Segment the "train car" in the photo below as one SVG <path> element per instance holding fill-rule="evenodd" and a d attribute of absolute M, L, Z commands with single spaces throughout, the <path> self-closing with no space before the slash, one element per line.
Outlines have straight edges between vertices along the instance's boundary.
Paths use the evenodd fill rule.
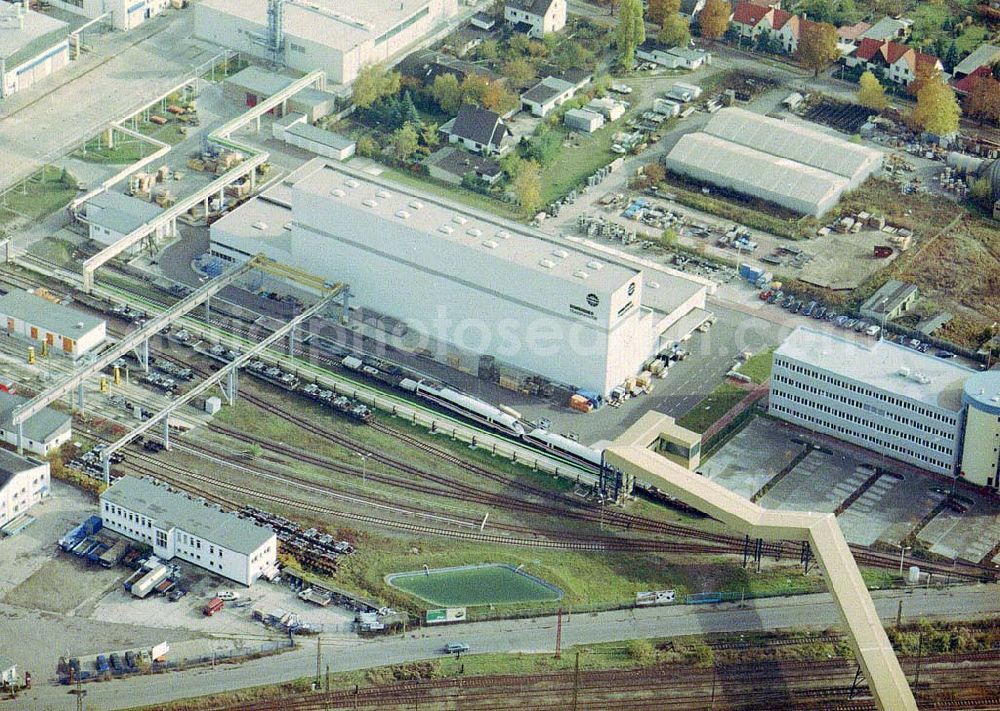
<path fill-rule="evenodd" d="M 518 419 L 487 403 L 447 387 L 434 385 L 423 381 L 418 382 L 405 378 L 400 381 L 399 387 L 414 393 L 418 396 L 494 429 L 520 437 L 524 435 L 524 427 Z"/>
<path fill-rule="evenodd" d="M 297 389 L 300 383 L 299 379 L 293 374 L 285 371 L 275 366 L 271 366 L 261 360 L 252 360 L 247 367 L 247 371 L 256 376 L 286 390 L 293 390 Z"/>
<path fill-rule="evenodd" d="M 602 451 L 596 450 L 564 436 L 541 428 L 537 428 L 524 435 L 523 439 L 532 444 L 558 453 L 580 462 L 599 469 L 602 465 L 603 461 Z"/>

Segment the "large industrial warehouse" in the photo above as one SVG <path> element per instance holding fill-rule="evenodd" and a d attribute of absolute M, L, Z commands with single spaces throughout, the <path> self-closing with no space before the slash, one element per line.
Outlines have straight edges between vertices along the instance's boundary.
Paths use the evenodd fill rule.
<path fill-rule="evenodd" d="M 774 119 L 737 108 L 727 108 L 718 112 L 700 132 L 683 136 L 665 158 L 665 164 L 670 171 L 727 189 L 769 201 L 800 213 L 819 217 L 835 206 L 844 192 L 855 188 L 882 166 L 882 155 L 879 151 L 861 146 L 789 121 Z"/>
<path fill-rule="evenodd" d="M 204 0 L 195 5 L 195 37 L 267 60 L 274 59 L 268 44 L 274 32 L 282 49 L 281 59 L 288 67 L 301 71 L 324 70 L 330 82 L 344 84 L 353 81 L 362 66 L 386 60 L 430 33 L 441 22 L 457 13 L 457 0 L 367 0 L 363 3 L 344 0 L 287 0 L 280 2 L 265 0 Z M 269 8 L 279 15 L 269 27 Z"/>
<path fill-rule="evenodd" d="M 406 324 L 407 338 L 392 345 L 431 355 L 456 366 L 467 355 L 486 356 L 560 383 L 606 393 L 638 372 L 645 361 L 692 331 L 709 315 L 703 310 L 710 283 L 653 265 L 642 267 L 621 257 L 587 249 L 496 218 L 314 159 L 262 196 L 212 224 L 212 252 L 226 260 L 242 261 L 259 252 L 278 261 L 351 285 L 352 306 Z"/>
<path fill-rule="evenodd" d="M 19 3 L 0 2 L 0 98 L 10 96 L 31 86 L 66 66 L 69 62 L 68 25 L 64 22 L 28 9 Z"/>

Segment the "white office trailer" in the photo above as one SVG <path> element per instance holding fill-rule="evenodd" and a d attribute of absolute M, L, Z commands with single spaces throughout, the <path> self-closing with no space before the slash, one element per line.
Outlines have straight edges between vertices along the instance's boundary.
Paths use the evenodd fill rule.
<path fill-rule="evenodd" d="M 126 476 L 118 480 L 100 496 L 100 510 L 103 526 L 126 537 L 150 545 L 154 555 L 165 561 L 177 557 L 223 577 L 248 586 L 263 575 L 270 576 L 277 566 L 277 540 L 274 532 L 236 514 L 223 512 L 217 507 L 150 480 Z"/>
<path fill-rule="evenodd" d="M 281 5 L 283 45 L 280 60 L 290 68 L 304 72 L 323 69 L 331 83 L 344 84 L 352 82 L 364 65 L 386 61 L 439 28 L 458 12 L 457 0 L 366 0 L 359 2 L 344 0 L 288 0 Z M 195 37 L 266 60 L 274 59 L 267 45 L 268 27 L 268 0 L 203 0 L 195 5 Z"/>
<path fill-rule="evenodd" d="M 368 334 L 412 352 L 428 353 L 448 363 L 462 353 L 492 356 L 495 360 L 560 383 L 591 389 L 604 394 L 636 374 L 648 359 L 687 335 L 705 319 L 706 294 L 713 284 L 649 262 L 641 265 L 627 256 L 558 238 L 401 186 L 315 158 L 270 190 L 211 225 L 211 252 L 229 261 L 243 261 L 261 251 L 269 258 L 351 286 L 352 305 L 406 324 L 404 337 L 390 333 Z"/>
<path fill-rule="evenodd" d="M 50 492 L 50 465 L 46 462 L 20 456 L 6 450 L 0 449 L 0 528 L 23 515 L 33 506 L 48 496 Z"/>
<path fill-rule="evenodd" d="M 116 29 L 126 31 L 137 27 L 146 21 L 158 15 L 172 5 L 176 8 L 183 3 L 169 0 L 48 0 L 48 4 L 67 11 L 93 19 L 103 15 L 108 15 L 110 23 Z"/>
<path fill-rule="evenodd" d="M 960 459 L 964 426 L 963 383 L 976 372 L 945 359 L 937 358 L 888 341 L 863 344 L 800 326 L 775 352 L 769 399 L 769 413 L 781 419 L 876 451 L 927 470 L 950 475 L 955 474 Z"/>
<path fill-rule="evenodd" d="M 0 99 L 25 90 L 69 64 L 68 23 L 28 9 L 27 3 L 0 2 Z"/>

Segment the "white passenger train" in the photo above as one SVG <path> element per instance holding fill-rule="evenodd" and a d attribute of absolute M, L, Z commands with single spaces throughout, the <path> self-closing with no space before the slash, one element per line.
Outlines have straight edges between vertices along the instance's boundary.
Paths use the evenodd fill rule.
<path fill-rule="evenodd" d="M 573 459 L 598 468 L 602 466 L 603 452 L 582 444 L 562 435 L 541 428 L 537 428 L 523 435 L 524 440 L 537 446 L 548 449 Z"/>

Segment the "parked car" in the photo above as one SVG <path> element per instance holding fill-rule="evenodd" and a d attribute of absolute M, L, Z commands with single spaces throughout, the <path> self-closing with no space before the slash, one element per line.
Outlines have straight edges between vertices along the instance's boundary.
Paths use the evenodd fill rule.
<path fill-rule="evenodd" d="M 110 664 L 115 672 L 121 672 L 123 669 L 122 660 L 119 654 L 113 652 L 110 656 Z"/>
<path fill-rule="evenodd" d="M 802 311 L 802 314 L 807 317 L 812 315 L 817 306 L 816 301 L 810 301 L 804 308 Z"/>
<path fill-rule="evenodd" d="M 869 324 L 866 320 L 859 320 L 854 327 L 854 331 L 860 333 L 864 331 L 868 328 Z"/>
<path fill-rule="evenodd" d="M 784 296 L 784 294 L 781 290 L 777 290 L 769 297 L 767 301 L 770 305 L 781 301 Z"/>
<path fill-rule="evenodd" d="M 224 601 L 229 601 L 229 602 L 237 600 L 240 598 L 240 594 L 237 592 L 229 590 L 221 590 L 217 592 L 216 597 Z"/>
<path fill-rule="evenodd" d="M 937 350 L 934 355 L 939 358 L 945 359 L 954 358 L 955 354 L 949 351 L 945 350 Z"/>
<path fill-rule="evenodd" d="M 858 320 L 853 318 L 848 318 L 842 325 L 843 328 L 848 329 L 853 329 Z"/>
<path fill-rule="evenodd" d="M 444 652 L 447 654 L 459 654 L 468 652 L 470 648 L 468 644 L 459 642 L 455 642 L 449 643 L 444 647 Z"/>
<path fill-rule="evenodd" d="M 179 600 L 186 595 L 186 591 L 180 588 L 176 588 L 169 592 L 167 596 L 169 602 L 175 602 Z"/>
<path fill-rule="evenodd" d="M 803 306 L 803 302 L 797 300 L 790 309 L 791 313 L 796 314 L 800 312 Z"/>
<path fill-rule="evenodd" d="M 866 335 L 873 337 L 878 336 L 881 330 L 881 327 L 876 325 L 870 325 L 865 331 Z"/>
<path fill-rule="evenodd" d="M 930 344 L 928 343 L 921 343 L 917 348 L 918 351 L 922 353 L 927 353 L 930 348 Z"/>
<path fill-rule="evenodd" d="M 105 672 L 109 669 L 107 657 L 102 654 L 98 655 L 95 661 L 95 667 L 98 672 Z"/>
<path fill-rule="evenodd" d="M 136 668 L 136 657 L 133 651 L 130 650 L 125 652 L 125 662 L 126 666 L 130 669 Z"/>
<path fill-rule="evenodd" d="M 824 317 L 826 321 L 833 322 L 838 318 L 839 318 L 839 314 L 835 311 L 831 309 L 827 311 Z"/>
<path fill-rule="evenodd" d="M 813 312 L 812 317 L 815 319 L 819 320 L 823 319 L 828 309 L 824 306 L 820 306 Z"/>

